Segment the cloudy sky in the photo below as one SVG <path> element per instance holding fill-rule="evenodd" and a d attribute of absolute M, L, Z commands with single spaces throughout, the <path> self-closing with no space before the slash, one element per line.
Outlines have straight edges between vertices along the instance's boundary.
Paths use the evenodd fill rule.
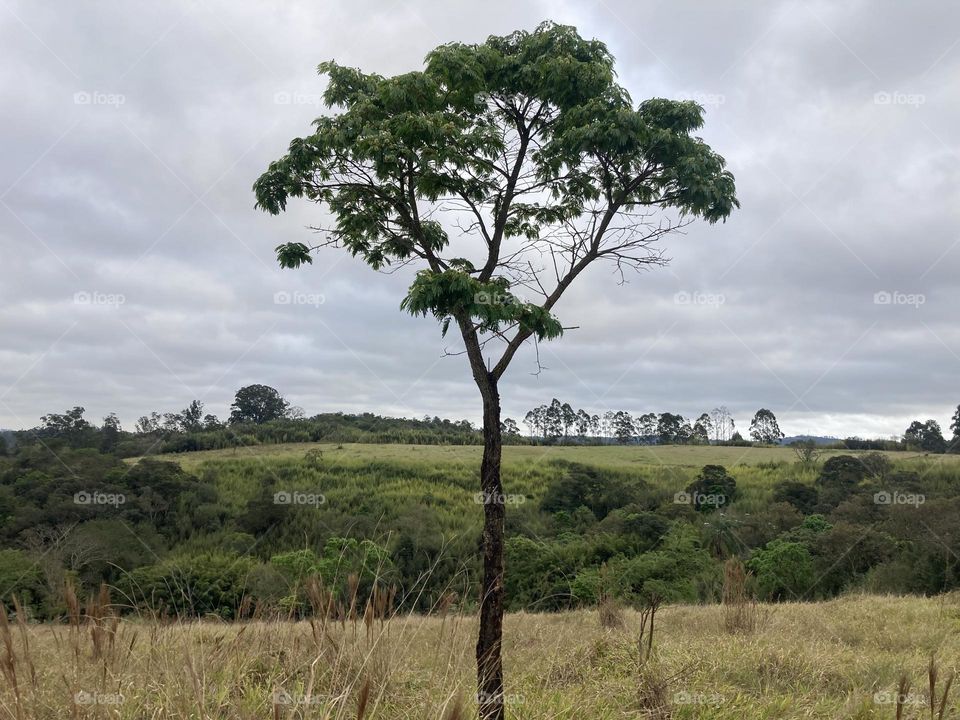
<path fill-rule="evenodd" d="M 327 250 L 308 270 L 280 271 L 272 250 L 280 242 L 312 239 L 305 227 L 320 222 L 319 208 L 300 202 L 276 219 L 254 210 L 251 183 L 321 111 L 316 63 L 329 59 L 386 75 L 419 69 L 428 50 L 447 41 L 477 42 L 552 18 L 606 42 L 618 60 L 619 77 L 636 101 L 653 96 L 697 99 L 708 111 L 703 137 L 729 160 L 743 207 L 723 226 L 698 225 L 664 242 L 672 264 L 619 283 L 604 267 L 579 279 L 557 310 L 564 324 L 581 328 L 540 349 L 545 371 L 536 376 L 533 349 L 520 353 L 502 386 L 504 411 L 516 417 L 554 396 L 591 410 L 672 411 L 691 416 L 726 403 L 742 428 L 761 405 L 775 410 L 786 433 L 883 436 L 901 432 L 912 418 L 935 418 L 945 426 L 960 400 L 960 228 L 960 162 L 960 5 L 949 2 L 701 2 L 689 1 L 483 2 L 146 2 L 48 3 L 7 0 L 0 9 L 3 162 L 0 166 L 0 427 L 33 427 L 44 413 L 82 404 L 93 421 L 114 410 L 127 427 L 149 410 L 175 411 L 196 397 L 223 417 L 238 386 L 255 382 L 272 384 L 309 413 L 340 410 L 478 419 L 478 397 L 462 357 L 446 357 L 436 322 L 404 316 L 398 307 L 410 275 L 379 275 L 339 251 Z"/>

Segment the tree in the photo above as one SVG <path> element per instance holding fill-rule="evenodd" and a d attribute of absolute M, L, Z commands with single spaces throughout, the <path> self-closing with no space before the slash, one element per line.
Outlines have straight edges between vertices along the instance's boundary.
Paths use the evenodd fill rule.
<path fill-rule="evenodd" d="M 776 418 L 773 412 L 765 408 L 761 408 L 754 416 L 750 426 L 750 435 L 756 442 L 766 444 L 776 444 L 785 436 L 780 429 Z"/>
<path fill-rule="evenodd" d="M 725 442 L 731 439 L 736 426 L 730 412 L 725 405 L 713 409 L 710 413 L 710 417 L 712 422 L 715 442 Z"/>
<path fill-rule="evenodd" d="M 513 438 L 514 437 L 518 437 L 520 434 L 519 428 L 516 423 L 512 418 L 505 418 L 501 424 L 501 432 L 504 436 Z"/>
<path fill-rule="evenodd" d="M 694 443 L 701 444 L 709 444 L 711 435 L 713 431 L 713 424 L 711 418 L 707 413 L 703 413 L 696 421 L 693 426 L 691 433 L 691 439 Z"/>
<path fill-rule="evenodd" d="M 953 433 L 953 437 L 950 443 L 949 451 L 955 453 L 960 451 L 960 405 L 958 405 L 957 409 L 952 418 L 952 423 L 950 427 Z"/>
<path fill-rule="evenodd" d="M 904 443 L 911 447 L 934 453 L 942 453 L 946 451 L 947 445 L 942 433 L 940 426 L 936 421 L 931 419 L 924 423 L 915 420 L 905 432 L 903 439 Z"/>
<path fill-rule="evenodd" d="M 181 427 L 184 432 L 196 432 L 202 430 L 204 425 L 204 406 L 202 402 L 198 400 L 193 400 L 188 407 L 183 410 L 180 414 L 180 421 Z"/>
<path fill-rule="evenodd" d="M 502 498 L 499 382 L 522 346 L 559 337 L 564 329 L 552 311 L 567 289 L 591 264 L 609 260 L 619 272 L 665 263 L 656 241 L 698 217 L 713 223 L 724 219 L 738 206 L 733 176 L 725 169 L 725 160 L 694 134 L 703 124 L 703 109 L 694 102 L 651 99 L 635 107 L 625 89 L 616 84 L 613 59 L 603 42 L 582 39 L 574 28 L 545 22 L 533 32 L 519 31 L 475 45 L 448 43 L 428 53 L 425 69 L 387 78 L 325 61 L 319 69 L 330 77 L 323 100 L 338 111 L 318 118 L 309 137 L 293 139 L 286 155 L 273 163 L 254 185 L 258 207 L 274 215 L 284 211 L 291 198 L 304 198 L 322 205 L 333 219 L 316 247 L 291 241 L 276 248 L 281 267 L 297 267 L 313 261 L 312 253 L 321 246 L 343 247 L 375 269 L 406 263 L 420 269 L 400 306 L 414 315 L 437 317 L 444 333 L 456 327 L 483 405 L 484 450 L 481 465 L 481 488 L 489 497 Z M 480 715 L 485 720 L 504 717 L 501 651 L 504 598 L 504 504 L 484 503 L 483 560 L 477 657 Z M 451 255 L 448 233 L 440 217 L 461 225 L 467 238 L 456 247 L 460 254 L 471 239 L 473 259 Z M 521 300 L 514 288 L 533 294 L 536 301 Z"/>
<path fill-rule="evenodd" d="M 822 453 L 817 448 L 816 442 L 812 439 L 808 439 L 795 441 L 790 445 L 793 449 L 798 462 L 803 468 L 807 470 L 815 468 Z"/>
<path fill-rule="evenodd" d="M 561 420 L 563 427 L 563 433 L 565 441 L 569 439 L 569 432 L 576 422 L 577 416 L 570 404 L 565 402 L 561 405 L 560 410 Z"/>
<path fill-rule="evenodd" d="M 680 415 L 666 412 L 659 415 L 656 431 L 658 442 L 661 444 L 669 444 L 681 442 L 683 440 L 685 419 Z"/>
<path fill-rule="evenodd" d="M 75 447 L 85 445 L 84 439 L 93 428 L 83 416 L 85 411 L 84 407 L 76 406 L 62 414 L 52 413 L 41 417 L 40 434 L 63 440 L 68 444 Z"/>
<path fill-rule="evenodd" d="M 736 482 L 723 465 L 705 465 L 686 491 L 695 510 L 702 512 L 711 512 L 728 505 L 736 498 Z"/>
<path fill-rule="evenodd" d="M 632 416 L 627 411 L 618 411 L 613 414 L 611 427 L 613 435 L 619 444 L 626 444 L 631 441 L 635 433 L 635 428 Z"/>
<path fill-rule="evenodd" d="M 230 423 L 248 423 L 261 424 L 273 420 L 282 419 L 285 415 L 290 404 L 274 388 L 259 384 L 244 387 L 237 391 L 234 402 L 231 407 Z"/>
<path fill-rule="evenodd" d="M 592 418 L 584 409 L 578 409 L 576 413 L 575 425 L 577 434 L 581 439 L 585 438 L 590 431 Z"/>
<path fill-rule="evenodd" d="M 112 452 L 120 441 L 122 430 L 119 418 L 115 413 L 111 413 L 103 418 L 103 423 L 100 430 L 101 434 L 101 451 L 107 453 Z"/>
<path fill-rule="evenodd" d="M 540 437 L 544 437 L 545 407 L 542 405 L 527 412 L 524 418 L 524 424 L 527 425 L 531 435 L 536 435 Z"/>

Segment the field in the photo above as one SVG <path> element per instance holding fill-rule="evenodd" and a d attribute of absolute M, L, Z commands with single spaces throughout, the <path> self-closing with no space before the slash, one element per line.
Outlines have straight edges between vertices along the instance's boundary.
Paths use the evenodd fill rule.
<path fill-rule="evenodd" d="M 882 477 L 864 478 L 837 500 L 822 499 L 823 512 L 801 512 L 774 500 L 774 486 L 787 481 L 828 492 L 821 478 L 833 450 L 805 467 L 790 449 L 670 446 L 541 447 L 511 446 L 504 449 L 504 491 L 519 500 L 508 509 L 507 615 L 504 645 L 508 718 L 515 720 L 739 719 L 938 718 L 926 707 L 931 656 L 940 672 L 938 696 L 960 658 L 960 547 L 954 544 L 960 470 L 957 457 L 892 452 Z M 131 497 L 105 519 L 89 508 L 88 558 L 126 557 L 130 570 L 113 565 L 85 574 L 53 551 L 36 559 L 7 550 L 7 577 L 16 584 L 35 562 L 46 570 L 20 592 L 36 609 L 0 621 L 0 720 L 104 719 L 239 720 L 266 718 L 461 720 L 474 716 L 475 577 L 481 512 L 476 500 L 480 446 L 288 444 L 159 456 L 169 464 L 63 454 L 87 478 L 112 477 L 109 487 Z M 349 613 L 306 613 L 300 571 L 290 574 L 291 551 L 308 553 L 310 572 L 323 576 L 330 541 L 349 560 L 344 537 L 380 542 L 383 578 L 401 589 L 390 620 L 342 620 Z M 721 587 L 727 557 L 738 557 L 754 569 L 758 596 L 782 601 L 745 605 L 754 622 L 736 631 L 726 624 Z M 723 464 L 736 480 L 736 499 L 726 513 L 702 514 L 675 499 L 707 464 Z M 663 588 L 669 599 L 656 616 L 653 652 L 643 660 L 639 652 L 640 600 L 647 587 Z M 194 499 L 156 523 L 135 514 L 149 496 L 143 488 L 183 488 Z M 880 488 L 928 494 L 920 505 L 877 505 L 872 494 Z M 612 622 L 601 623 L 601 587 L 607 570 L 619 580 Z M 275 493 L 321 492 L 325 499 L 317 506 L 277 504 Z M 783 546 L 801 554 L 795 581 L 778 577 L 789 555 L 771 555 Z M 574 498 L 562 512 L 546 506 L 583 485 L 609 492 Z M 59 592 L 68 569 L 79 581 L 82 609 Z M 25 508 L 23 523 L 64 506 L 49 502 Z M 70 497 L 88 481 L 68 488 L 52 469 L 48 484 Z M 903 676 L 912 682 L 899 717 L 895 701 Z M 114 589 L 111 604 L 96 596 L 103 577 Z M 343 577 L 326 573 L 331 588 L 344 597 Z M 368 583 L 367 564 L 342 565 Z M 942 718 L 960 718 L 952 696 Z M 149 597 L 164 597 L 160 609 L 142 604 Z M 774 566 L 749 563 L 766 552 Z M 259 604 L 241 613 L 241 595 Z"/>
<path fill-rule="evenodd" d="M 503 447 L 504 465 L 544 462 L 559 459 L 606 467 L 635 468 L 639 465 L 700 467 L 710 463 L 732 466 L 795 462 L 796 458 L 793 449 L 784 447 L 726 447 L 689 445 L 631 446 L 536 446 L 519 445 Z M 435 464 L 460 463 L 475 463 L 478 467 L 483 449 L 479 446 L 458 445 L 345 444 L 341 446 L 322 443 L 289 443 L 187 453 L 163 457 L 178 460 L 185 469 L 194 470 L 206 462 L 240 458 L 298 459 L 311 450 L 320 450 L 329 458 L 344 461 L 410 462 Z M 929 455 L 909 452 L 887 452 L 887 457 L 904 462 L 922 462 Z M 827 450 L 822 453 L 823 459 L 842 454 L 859 454 L 851 451 Z M 960 462 L 960 455 L 937 456 L 937 462 Z"/>
<path fill-rule="evenodd" d="M 507 618 L 505 647 L 508 717 L 523 720 L 670 718 L 733 720 L 748 718 L 792 719 L 895 718 L 893 699 L 903 672 L 913 679 L 903 718 L 931 717 L 923 707 L 930 653 L 936 653 L 942 684 L 960 652 L 960 596 L 950 595 L 937 599 L 855 596 L 818 604 L 787 603 L 760 607 L 761 623 L 754 633 L 730 634 L 724 630 L 719 606 L 669 606 L 658 615 L 653 657 L 640 669 L 636 653 L 637 616 L 627 611 L 622 629 L 602 629 L 594 610 L 545 615 L 514 613 Z M 257 718 L 357 718 L 365 695 L 364 719 L 446 720 L 471 717 L 475 621 L 453 613 L 446 617 L 404 616 L 384 623 L 313 626 L 305 622 L 153 624 L 137 620 L 121 621 L 112 640 L 108 628 L 96 651 L 90 627 L 31 625 L 2 630 L 6 643 L 0 717 L 21 720 L 88 718 L 252 719 Z"/>

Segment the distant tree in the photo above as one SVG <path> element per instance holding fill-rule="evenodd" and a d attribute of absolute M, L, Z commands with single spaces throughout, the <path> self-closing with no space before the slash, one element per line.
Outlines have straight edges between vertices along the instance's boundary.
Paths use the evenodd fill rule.
<path fill-rule="evenodd" d="M 614 413 L 612 419 L 612 432 L 618 443 L 625 444 L 629 443 L 635 435 L 634 421 L 630 413 L 622 410 Z"/>
<path fill-rule="evenodd" d="M 785 436 L 780 429 L 776 418 L 773 412 L 766 408 L 762 408 L 756 412 L 750 426 L 750 435 L 756 442 L 766 444 L 776 444 Z"/>
<path fill-rule="evenodd" d="M 101 451 L 108 453 L 113 451 L 117 446 L 121 437 L 122 430 L 119 418 L 115 413 L 110 413 L 103 419 L 103 423 L 100 429 L 101 433 Z"/>
<path fill-rule="evenodd" d="M 713 423 L 708 413 L 702 413 L 693 425 L 691 433 L 691 441 L 697 444 L 709 444 L 713 429 Z"/>
<path fill-rule="evenodd" d="M 575 428 L 578 436 L 583 438 L 591 431 L 591 417 L 583 408 L 576 411 Z"/>
<path fill-rule="evenodd" d="M 570 430 L 575 424 L 577 416 L 576 413 L 569 403 L 566 402 L 561 405 L 560 410 L 561 420 L 563 427 L 563 435 L 565 440 L 569 439 Z"/>
<path fill-rule="evenodd" d="M 544 437 L 554 442 L 564 434 L 564 415 L 562 405 L 558 399 L 553 398 L 550 404 L 546 409 L 544 419 Z"/>
<path fill-rule="evenodd" d="M 222 423 L 215 414 L 206 414 L 203 419 L 203 429 L 207 431 L 217 430 L 222 428 Z"/>
<path fill-rule="evenodd" d="M 231 407 L 230 423 L 248 423 L 261 424 L 266 422 L 283 418 L 286 414 L 289 404 L 275 388 L 259 384 L 244 387 L 237 391 L 234 402 Z"/>
<path fill-rule="evenodd" d="M 0 434 L 0 457 L 8 455 L 9 449 L 7 440 L 4 435 Z"/>
<path fill-rule="evenodd" d="M 816 442 L 812 439 L 806 439 L 793 442 L 789 445 L 794 451 L 797 461 L 804 469 L 809 470 L 815 468 L 822 453 L 818 450 Z"/>
<path fill-rule="evenodd" d="M 659 415 L 656 431 L 657 439 L 660 444 L 670 444 L 682 442 L 684 419 L 681 415 L 666 412 Z"/>
<path fill-rule="evenodd" d="M 193 400 L 188 407 L 183 410 L 180 414 L 180 421 L 181 429 L 186 432 L 196 432 L 203 429 L 203 419 L 204 415 L 203 411 L 204 407 L 202 402 L 198 400 Z"/>
<path fill-rule="evenodd" d="M 636 425 L 637 434 L 647 442 L 650 442 L 652 438 L 656 436 L 657 432 L 658 416 L 654 413 L 646 413 L 637 418 Z"/>
<path fill-rule="evenodd" d="M 156 412 L 151 412 L 150 415 L 141 416 L 135 424 L 136 433 L 145 434 L 149 434 L 157 432 L 161 429 L 163 421 L 163 416 Z"/>
<path fill-rule="evenodd" d="M 504 436 L 509 437 L 516 437 L 520 435 L 519 427 L 515 421 L 511 418 L 505 418 L 501 424 L 501 431 Z"/>
<path fill-rule="evenodd" d="M 939 425 L 936 421 L 931 419 L 924 423 L 915 420 L 904 433 L 903 440 L 907 446 L 933 453 L 942 453 L 946 451 L 947 445 Z"/>
<path fill-rule="evenodd" d="M 93 428 L 83 417 L 85 408 L 76 406 L 62 414 L 52 413 L 41 417 L 41 425 L 40 432 L 45 435 L 64 440 L 69 444 L 76 446 L 83 444 L 83 437 Z"/>
<path fill-rule="evenodd" d="M 713 438 L 715 442 L 725 442 L 731 439 L 736 426 L 730 412 L 725 405 L 713 409 L 710 413 L 711 420 L 714 434 Z"/>
<path fill-rule="evenodd" d="M 736 481 L 722 465 L 705 465 L 692 484 L 687 487 L 686 491 L 691 497 L 691 502 L 696 510 L 702 512 L 711 512 L 726 507 L 735 499 L 737 492 Z"/>
<path fill-rule="evenodd" d="M 953 433 L 953 437 L 950 443 L 949 452 L 956 453 L 960 453 L 960 405 L 958 405 L 957 409 L 952 419 L 952 423 L 950 427 Z"/>
<path fill-rule="evenodd" d="M 531 436 L 535 435 L 541 437 L 545 437 L 545 419 L 546 407 L 542 405 L 527 412 L 523 421 L 527 427 Z"/>

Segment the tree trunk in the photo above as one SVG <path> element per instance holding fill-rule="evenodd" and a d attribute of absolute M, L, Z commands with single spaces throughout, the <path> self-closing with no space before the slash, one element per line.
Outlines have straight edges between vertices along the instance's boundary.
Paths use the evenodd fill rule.
<path fill-rule="evenodd" d="M 481 592 L 479 633 L 476 647 L 479 717 L 483 720 L 504 720 L 504 693 L 501 651 L 504 608 L 504 499 L 501 477 L 501 462 L 502 446 L 499 396 L 496 380 L 488 375 L 488 383 L 480 388 L 483 399 L 483 422 L 484 448 L 481 469 L 481 483 L 484 513 L 483 542 L 483 576 Z"/>

